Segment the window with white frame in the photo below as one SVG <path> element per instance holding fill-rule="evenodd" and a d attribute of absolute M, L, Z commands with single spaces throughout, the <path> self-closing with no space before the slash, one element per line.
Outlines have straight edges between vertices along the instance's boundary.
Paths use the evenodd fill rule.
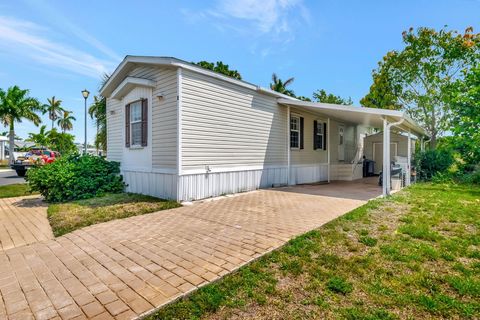
<path fill-rule="evenodd" d="M 316 126 L 315 131 L 315 136 L 316 134 L 315 141 L 315 149 L 323 149 L 324 137 L 324 123 L 320 121 L 315 121 Z"/>
<path fill-rule="evenodd" d="M 136 101 L 138 102 L 131 103 L 130 106 L 130 118 L 131 138 L 131 142 L 132 146 L 140 146 L 142 143 L 142 101 Z"/>
<path fill-rule="evenodd" d="M 300 118 L 296 116 L 291 116 L 290 123 L 290 147 L 293 148 L 299 148 L 300 146 Z"/>

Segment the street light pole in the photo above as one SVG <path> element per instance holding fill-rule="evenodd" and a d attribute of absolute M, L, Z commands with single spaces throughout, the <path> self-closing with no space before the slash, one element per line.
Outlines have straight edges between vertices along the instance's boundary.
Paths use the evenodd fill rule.
<path fill-rule="evenodd" d="M 84 149 L 84 155 L 88 154 L 87 153 L 87 99 L 89 95 L 90 92 L 86 89 L 85 88 L 82 92 L 82 94 L 84 98 L 85 119 L 84 123 L 85 129 L 84 127 L 85 132 Z"/>

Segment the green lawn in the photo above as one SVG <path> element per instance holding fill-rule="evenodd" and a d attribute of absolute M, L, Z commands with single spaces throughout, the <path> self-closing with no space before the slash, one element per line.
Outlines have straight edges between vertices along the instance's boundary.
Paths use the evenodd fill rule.
<path fill-rule="evenodd" d="M 48 209 L 48 218 L 55 236 L 60 236 L 80 228 L 99 223 L 153 212 L 173 208 L 180 206 L 176 201 L 170 201 L 139 194 L 122 193 L 120 194 L 108 194 L 101 197 L 56 204 L 51 204 Z"/>
<path fill-rule="evenodd" d="M 19 196 L 31 195 L 31 193 L 29 193 L 29 189 L 28 184 L 22 183 L 24 184 L 15 184 L 0 186 L 0 198 L 18 197 Z"/>
<path fill-rule="evenodd" d="M 387 199 L 377 199 L 314 231 L 290 241 L 287 245 L 215 283 L 202 288 L 187 298 L 165 307 L 150 318 L 154 319 L 226 319 L 231 318 L 280 319 L 311 319 L 315 318 L 368 319 L 477 318 L 480 313 L 480 188 L 463 185 L 451 185 L 417 184 Z"/>

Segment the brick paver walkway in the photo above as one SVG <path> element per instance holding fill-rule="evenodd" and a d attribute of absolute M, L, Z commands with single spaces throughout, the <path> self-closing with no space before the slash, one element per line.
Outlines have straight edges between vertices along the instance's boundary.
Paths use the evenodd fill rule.
<path fill-rule="evenodd" d="M 149 312 L 209 282 L 217 279 L 256 258 L 280 246 L 292 237 L 317 227 L 354 208 L 380 193 L 379 188 L 373 185 L 353 183 L 334 183 L 321 186 L 306 186 L 258 191 L 214 201 L 208 201 L 176 209 L 104 223 L 79 230 L 58 238 L 0 252 L 0 318 L 23 319 L 33 318 L 46 319 L 55 318 L 60 319 L 130 319 Z"/>
<path fill-rule="evenodd" d="M 47 207 L 38 196 L 33 196 L 29 197 L 24 197 L 0 199 L 0 251 L 44 240 L 53 239 L 52 231 L 47 218 Z"/>

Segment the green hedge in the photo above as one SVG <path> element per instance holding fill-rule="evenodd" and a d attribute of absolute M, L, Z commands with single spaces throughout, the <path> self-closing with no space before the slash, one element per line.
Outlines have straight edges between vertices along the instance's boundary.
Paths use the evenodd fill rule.
<path fill-rule="evenodd" d="M 445 173 L 448 169 L 454 162 L 454 158 L 451 152 L 444 150 L 433 149 L 422 152 L 417 153 L 415 156 L 415 166 L 417 171 L 417 175 L 420 180 L 424 181 L 428 181 L 432 179 L 435 175 L 441 173 Z"/>
<path fill-rule="evenodd" d="M 125 187 L 122 176 L 120 174 L 120 165 L 116 162 L 111 162 L 101 157 L 86 155 L 81 156 L 75 155 L 61 158 L 50 164 L 35 167 L 28 170 L 26 179 L 33 191 L 38 191 L 48 202 L 59 202 L 72 200 L 92 198 L 107 193 L 116 193 L 123 192 Z"/>

